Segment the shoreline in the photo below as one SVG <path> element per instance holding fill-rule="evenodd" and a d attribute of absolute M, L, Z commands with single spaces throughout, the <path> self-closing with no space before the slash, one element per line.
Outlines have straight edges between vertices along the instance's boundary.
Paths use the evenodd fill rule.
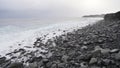
<path fill-rule="evenodd" d="M 0 36 L 2 38 L 0 39 L 2 42 L 1 41 L 1 46 L 0 51 L 2 52 L 2 56 L 3 55 L 9 52 L 11 52 L 15 50 L 16 49 L 23 48 L 25 46 L 31 46 L 32 48 L 34 41 L 37 39 L 35 38 L 41 37 L 45 40 L 43 41 L 48 41 L 44 39 L 49 39 L 53 37 L 61 35 L 67 32 L 72 32 L 74 29 L 78 29 L 79 27 L 83 27 L 91 23 L 91 26 L 95 21 L 99 20 L 99 18 L 97 19 L 92 18 L 94 19 L 80 19 L 76 21 L 77 20 L 73 20 L 57 23 L 59 24 L 52 24 L 48 26 L 44 27 L 40 27 L 36 29 L 32 29 L 27 31 L 22 32 L 18 32 L 14 34 L 10 34 L 9 36 L 9 32 L 7 35 L 2 34 L 4 35 Z M 21 44 L 21 46 L 18 46 L 18 44 Z M 46 37 L 46 38 L 44 37 L 45 35 Z M 65 30 L 66 32 L 64 32 Z M 7 52 L 5 53 L 5 51 Z"/>
<path fill-rule="evenodd" d="M 37 50 L 31 52 L 27 52 L 25 51 L 27 50 L 23 49 L 16 50 L 13 52 L 6 55 L 13 55 L 13 57 L 9 60 L 6 60 L 4 56 L 0 59 L 3 61 L 0 65 L 4 68 L 119 68 L 120 66 L 120 45 L 119 40 L 120 36 L 119 32 L 120 32 L 119 28 L 120 24 L 120 21 L 108 21 L 102 20 L 100 21 L 99 21 L 95 24 L 86 26 L 81 29 L 78 29 L 59 36 L 54 37 L 53 39 L 49 39 L 45 44 L 43 43 L 42 42 L 41 38 L 37 38 L 35 42 L 34 43 L 34 47 L 32 48 L 36 48 Z M 14 57 L 14 53 L 15 54 L 18 53 L 21 55 L 18 57 Z M 21 58 L 22 62 L 19 62 L 18 58 Z M 22 57 L 26 56 L 26 59 L 22 58 Z M 27 47 L 27 48 L 31 48 L 31 47 Z M 14 59 L 14 61 L 11 60 Z M 27 64 L 22 64 L 25 63 Z M 9 63 L 7 62 L 9 61 Z M 9 65 L 6 65 L 7 64 Z"/>

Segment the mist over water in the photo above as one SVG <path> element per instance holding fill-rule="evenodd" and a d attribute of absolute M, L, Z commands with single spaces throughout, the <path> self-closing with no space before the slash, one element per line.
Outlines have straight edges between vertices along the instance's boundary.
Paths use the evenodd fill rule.
<path fill-rule="evenodd" d="M 69 31 L 71 30 L 80 28 L 85 26 L 89 24 L 92 24 L 99 20 L 101 20 L 101 18 L 75 18 L 71 19 L 61 19 L 63 20 L 58 19 L 46 20 L 33 19 L 15 20 L 0 20 L 0 41 L 1 43 L 0 52 L 5 53 L 4 49 L 5 50 L 7 51 L 10 49 L 8 48 L 12 46 L 15 48 L 13 49 L 18 48 L 17 46 L 19 43 L 20 45 L 22 41 L 25 41 L 25 43 L 28 43 L 24 45 L 29 45 L 29 46 L 33 44 L 36 38 L 44 35 L 48 33 L 50 33 L 57 32 L 55 33 L 59 35 L 63 34 L 62 31 L 63 30 L 69 30 Z M 53 37 L 54 35 L 51 34 L 49 38 Z M 61 31 L 62 32 L 58 32 L 59 28 Z M 27 41 L 24 40 L 28 39 L 27 40 Z"/>

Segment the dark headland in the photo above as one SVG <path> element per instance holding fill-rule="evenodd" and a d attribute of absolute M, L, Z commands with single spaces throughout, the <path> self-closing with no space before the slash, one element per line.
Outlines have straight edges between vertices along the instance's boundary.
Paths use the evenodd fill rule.
<path fill-rule="evenodd" d="M 95 18 L 101 18 L 102 16 L 102 18 L 106 15 L 104 14 L 96 15 L 98 14 L 94 15 L 86 15 L 82 17 L 89 18 L 89 17 L 92 18 L 90 17 Z"/>
<path fill-rule="evenodd" d="M 68 33 L 63 35 L 54 37 L 53 39 L 49 39 L 45 44 L 40 41 L 42 41 L 41 38 L 36 39 L 36 40 L 34 43 L 34 48 L 38 48 L 45 50 L 44 52 L 39 52 L 39 50 L 33 51 L 29 53 L 27 53 L 25 49 L 23 49 L 15 50 L 14 52 L 6 54 L 7 55 L 11 55 L 12 57 L 10 59 L 6 59 L 6 57 L 1 57 L 0 60 L 0 68 L 120 68 L 120 12 L 118 12 L 116 13 L 107 14 L 104 16 L 104 20 L 99 21 L 95 24 L 90 26 L 90 25 L 81 29 L 76 30 L 72 32 L 68 32 Z M 11 61 L 16 58 L 19 59 L 24 57 L 25 56 L 30 56 L 24 61 Z M 20 56 L 18 57 L 13 56 L 12 55 L 16 53 L 20 53 Z M 35 55 L 38 54 L 38 56 Z M 40 54 L 42 55 L 39 55 Z"/>

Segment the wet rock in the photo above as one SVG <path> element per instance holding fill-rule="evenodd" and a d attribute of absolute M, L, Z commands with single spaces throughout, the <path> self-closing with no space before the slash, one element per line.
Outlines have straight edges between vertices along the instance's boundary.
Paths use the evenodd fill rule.
<path fill-rule="evenodd" d="M 29 66 L 29 68 L 38 68 L 38 66 L 37 62 L 33 62 L 35 63 L 30 63 Z"/>
<path fill-rule="evenodd" d="M 52 63 L 51 68 L 57 68 L 57 64 L 53 64 Z"/>
<path fill-rule="evenodd" d="M 68 54 L 68 56 L 71 56 L 75 54 L 77 52 L 74 50 L 70 50 Z"/>
<path fill-rule="evenodd" d="M 74 65 L 79 66 L 80 68 L 80 64 L 75 62 Z"/>
<path fill-rule="evenodd" d="M 37 57 L 33 56 L 32 58 L 28 60 L 28 62 L 33 63 L 34 61 L 38 61 L 42 60 L 42 56 Z"/>
<path fill-rule="evenodd" d="M 80 68 L 88 68 L 88 64 L 86 62 L 82 62 L 81 64 L 80 62 Z"/>
<path fill-rule="evenodd" d="M 120 60 L 120 52 L 116 54 L 115 57 L 116 60 Z"/>
<path fill-rule="evenodd" d="M 7 68 L 11 63 L 11 61 L 7 61 L 2 67 L 3 68 Z"/>
<path fill-rule="evenodd" d="M 106 68 L 104 65 L 102 68 Z"/>
<path fill-rule="evenodd" d="M 47 55 L 46 53 L 46 58 L 50 58 L 52 55 L 51 51 L 50 53 L 49 51 Z"/>
<path fill-rule="evenodd" d="M 11 63 L 8 67 L 9 68 L 24 68 L 23 63 L 19 62 L 15 62 Z"/>
<path fill-rule="evenodd" d="M 97 58 L 91 58 L 91 61 L 90 59 L 89 64 L 93 64 L 97 63 Z"/>
<path fill-rule="evenodd" d="M 49 60 L 45 58 L 42 60 L 44 64 L 48 63 L 49 61 Z"/>
<path fill-rule="evenodd" d="M 99 38 L 98 43 L 103 43 L 105 41 L 100 39 Z"/>
<path fill-rule="evenodd" d="M 30 46 L 23 46 L 26 48 L 33 48 Z"/>
<path fill-rule="evenodd" d="M 116 60 L 110 59 L 110 64 L 115 65 L 116 62 L 114 61 Z"/>
<path fill-rule="evenodd" d="M 69 57 L 70 56 L 64 55 L 62 57 L 62 61 L 67 62 L 67 61 Z"/>
<path fill-rule="evenodd" d="M 118 53 L 119 51 L 119 49 L 113 49 L 109 52 L 112 53 Z"/>
<path fill-rule="evenodd" d="M 13 59 L 18 58 L 16 56 L 12 56 L 11 59 Z"/>
<path fill-rule="evenodd" d="M 85 60 L 87 61 L 91 59 L 93 55 L 91 54 L 93 53 L 86 53 L 84 57 L 84 61 Z"/>
<path fill-rule="evenodd" d="M 120 37 L 119 36 L 120 30 L 119 25 L 120 27 L 120 22 L 113 22 L 99 21 L 101 22 L 92 26 L 88 26 L 82 29 L 78 29 L 77 31 L 71 32 L 66 33 L 61 36 L 57 36 L 53 38 L 48 40 L 46 43 L 42 43 L 42 40 L 45 40 L 44 36 L 45 37 L 50 38 L 46 36 L 48 35 L 43 35 L 44 37 L 39 38 L 34 42 L 34 46 L 28 47 L 25 46 L 25 49 L 27 48 L 28 49 L 32 47 L 35 48 L 39 48 L 42 50 L 46 50 L 46 52 L 41 52 L 39 49 L 34 51 L 34 50 L 27 53 L 26 50 L 22 49 L 17 49 L 13 52 L 7 55 L 8 56 L 12 57 L 17 60 L 19 59 L 23 61 L 24 61 L 24 56 L 25 58 L 26 56 L 28 61 L 25 60 L 25 62 L 29 64 L 29 67 L 24 67 L 22 63 L 20 65 L 17 61 L 17 65 L 15 61 L 15 63 L 7 63 L 6 58 L 5 60 L 1 59 L 0 60 L 1 64 L 0 65 L 1 66 L 4 68 L 9 68 L 7 67 L 14 68 L 120 68 L 120 58 L 119 47 L 120 47 L 118 44 L 119 44 Z M 40 54 L 40 57 L 42 54 L 42 58 L 37 56 L 36 54 Z M 107 18 L 108 17 L 107 19 L 111 18 L 108 14 Z M 20 56 L 16 56 L 16 54 L 18 54 L 20 53 Z M 118 49 L 112 49 L 114 48 L 118 48 Z M 24 53 L 21 54 L 21 51 L 22 52 Z M 12 60 L 14 59 L 9 59 Z M 114 17 L 113 15 L 112 17 Z M 53 34 L 55 34 L 54 32 Z M 116 17 L 116 14 L 115 15 Z M 111 49 L 113 50 L 110 50 Z M 18 57 L 20 58 L 17 58 Z M 3 62 L 4 61 L 6 62 Z"/>
<path fill-rule="evenodd" d="M 60 63 L 56 66 L 58 66 L 58 68 L 64 68 L 65 64 L 66 63 Z"/>
<path fill-rule="evenodd" d="M 100 68 L 102 67 L 94 66 L 89 67 L 92 68 Z"/>
<path fill-rule="evenodd" d="M 95 50 L 93 51 L 92 52 L 92 57 L 101 57 L 102 53 L 101 54 L 101 50 Z"/>
<path fill-rule="evenodd" d="M 51 67 L 53 63 L 54 62 L 49 62 L 46 64 L 47 67 Z"/>
<path fill-rule="evenodd" d="M 97 65 L 100 66 L 101 66 L 103 62 L 102 61 L 100 57 L 97 62 Z"/>
<path fill-rule="evenodd" d="M 85 53 L 87 54 L 82 54 L 77 57 L 75 58 L 79 60 L 89 61 L 91 59 L 92 55 L 91 53 Z"/>
<path fill-rule="evenodd" d="M 109 53 L 110 51 L 110 49 L 102 49 L 101 51 L 102 55 L 103 53 L 104 55 Z"/>
<path fill-rule="evenodd" d="M 6 57 L 7 55 L 12 56 L 12 53 L 8 53 L 7 52 Z"/>
<path fill-rule="evenodd" d="M 86 45 L 89 43 L 86 41 L 84 41 L 83 44 Z"/>
<path fill-rule="evenodd" d="M 38 63 L 38 67 L 42 67 L 44 64 L 42 61 L 38 61 L 40 62 L 36 62 Z M 47 64 L 46 65 L 47 67 Z"/>
<path fill-rule="evenodd" d="M 22 48 L 21 48 L 17 51 L 21 52 L 26 50 Z"/>
<path fill-rule="evenodd" d="M 53 42 L 52 45 L 54 48 L 56 45 L 56 43 Z"/>
<path fill-rule="evenodd" d="M 104 65 L 109 65 L 111 61 L 110 59 L 104 59 L 102 60 Z"/>
<path fill-rule="evenodd" d="M 94 50 L 94 52 L 97 51 L 101 51 L 102 54 L 108 54 L 110 51 L 110 49 L 104 49 L 99 46 L 96 46 Z"/>
<path fill-rule="evenodd" d="M 94 50 L 97 51 L 97 50 L 101 50 L 103 49 L 99 46 L 95 46 Z"/>
<path fill-rule="evenodd" d="M 17 53 L 22 52 L 20 53 L 25 52 L 25 49 L 21 48 L 19 49 L 15 49 L 13 53 Z"/>
<path fill-rule="evenodd" d="M 87 46 L 83 46 L 82 45 L 81 50 L 87 50 L 89 48 Z"/>
<path fill-rule="evenodd" d="M 69 41 L 67 40 L 63 40 L 63 43 L 67 43 Z"/>
<path fill-rule="evenodd" d="M 0 60 L 0 64 L 5 62 L 6 61 L 6 57 L 1 57 Z"/>

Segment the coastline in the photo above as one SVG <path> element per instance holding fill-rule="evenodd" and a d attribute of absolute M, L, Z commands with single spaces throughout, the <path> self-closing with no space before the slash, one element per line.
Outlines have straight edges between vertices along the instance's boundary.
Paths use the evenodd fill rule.
<path fill-rule="evenodd" d="M 54 24 L 51 24 L 47 26 L 42 27 L 44 26 L 40 25 L 37 25 L 37 28 L 33 29 L 24 30 L 24 28 L 28 28 L 33 26 L 30 26 L 22 27 L 20 28 L 24 31 L 20 31 L 16 28 L 13 28 L 13 30 L 18 30 L 17 32 L 9 33 L 9 30 L 10 32 L 12 28 L 10 26 L 10 28 L 6 30 L 6 29 L 0 31 L 6 32 L 2 34 L 0 34 L 1 47 L 0 48 L 0 55 L 4 56 L 7 53 L 13 52 L 16 49 L 24 48 L 24 46 L 28 46 L 33 47 L 33 43 L 35 42 L 36 38 L 41 37 L 43 37 L 41 38 L 45 41 L 44 42 L 48 41 L 46 40 L 49 39 L 53 37 L 61 35 L 68 32 L 72 32 L 75 28 L 75 30 L 79 28 L 83 27 L 89 24 L 91 24 L 91 25 L 95 23 L 97 20 L 101 20 L 99 18 L 95 19 L 94 18 L 92 19 L 86 18 L 88 19 L 81 18 L 80 19 L 74 20 L 69 20 L 61 22 L 62 21 L 58 22 L 54 22 Z M 20 44 L 21 44 L 21 46 L 17 45 Z M 35 25 L 34 23 L 33 27 Z M 42 24 L 44 25 L 44 23 Z M 31 50 L 33 50 L 32 48 Z M 64 32 L 65 31 L 67 32 Z M 45 36 L 47 37 L 44 37 Z M 29 49 L 30 51 L 30 48 Z"/>
<path fill-rule="evenodd" d="M 0 58 L 4 61 L 0 64 L 3 68 L 119 68 L 120 66 L 120 48 L 119 44 L 120 33 L 119 35 L 120 30 L 119 29 L 120 23 L 119 19 L 118 21 L 108 21 L 102 20 L 100 21 L 99 21 L 95 24 L 86 26 L 81 29 L 78 29 L 71 32 L 66 32 L 68 33 L 58 36 L 54 37 L 53 39 L 49 39 L 46 43 L 42 43 L 42 42 L 41 38 L 37 38 L 35 42 L 34 43 L 34 48 L 37 48 L 38 50 L 33 51 L 29 53 L 24 49 L 20 49 L 6 55 L 12 55 L 16 53 L 20 53 L 20 56 L 18 57 L 17 58 L 21 58 L 21 60 L 23 56 L 27 56 L 27 60 L 20 62 L 16 59 L 16 61 L 12 62 L 11 60 L 6 60 L 5 57 Z M 16 57 L 13 56 L 12 59 L 15 59 Z M 43 50 L 43 52 L 39 51 L 42 50 Z M 9 64 L 8 63 L 8 61 L 9 61 Z M 27 64 L 22 64 L 25 63 Z"/>

